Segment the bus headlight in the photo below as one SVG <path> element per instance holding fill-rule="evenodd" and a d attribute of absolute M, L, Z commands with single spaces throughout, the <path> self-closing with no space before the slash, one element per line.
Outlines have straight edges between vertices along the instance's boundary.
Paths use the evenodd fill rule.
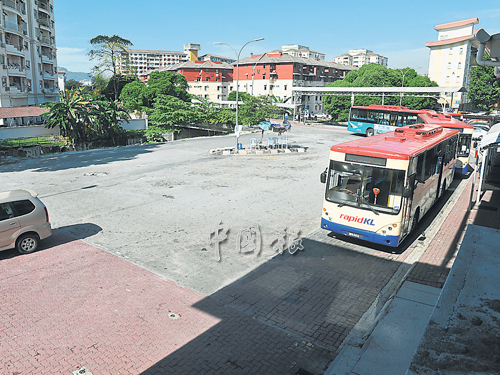
<path fill-rule="evenodd" d="M 399 225 L 396 223 L 394 223 L 383 227 L 376 232 L 383 235 L 389 234 L 394 235 L 399 235 L 400 230 L 399 229 Z"/>

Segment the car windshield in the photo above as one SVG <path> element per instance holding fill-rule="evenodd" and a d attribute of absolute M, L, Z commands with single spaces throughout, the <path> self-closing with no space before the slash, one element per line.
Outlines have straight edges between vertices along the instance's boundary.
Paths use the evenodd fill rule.
<path fill-rule="evenodd" d="M 397 214 L 400 210 L 404 184 L 405 171 L 349 163 L 343 162 L 331 161 L 326 190 L 326 199 L 331 202 L 341 205 L 346 205 L 393 214 Z"/>

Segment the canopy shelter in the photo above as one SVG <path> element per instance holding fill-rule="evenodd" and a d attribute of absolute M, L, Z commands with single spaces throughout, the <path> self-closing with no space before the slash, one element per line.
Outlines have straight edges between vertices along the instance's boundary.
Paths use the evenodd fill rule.
<path fill-rule="evenodd" d="M 496 157 L 498 148 L 500 143 L 500 122 L 491 127 L 487 134 L 483 136 L 481 141 L 477 148 L 476 167 L 478 164 L 479 155 L 482 153 L 482 159 L 478 191 L 476 205 L 480 200 L 482 187 L 484 182 L 486 179 L 488 174 L 492 159 Z M 475 182 L 475 175 L 473 180 Z M 476 174 L 477 167 L 476 168 L 475 172 Z"/>
<path fill-rule="evenodd" d="M 22 125 L 29 125 L 30 119 L 39 117 L 48 111 L 47 108 L 36 107 L 32 106 L 28 106 L 24 107 L 0 107 L 0 120 L 2 120 L 3 124 L 6 125 L 6 119 L 13 119 L 10 123 L 11 126 Z"/>

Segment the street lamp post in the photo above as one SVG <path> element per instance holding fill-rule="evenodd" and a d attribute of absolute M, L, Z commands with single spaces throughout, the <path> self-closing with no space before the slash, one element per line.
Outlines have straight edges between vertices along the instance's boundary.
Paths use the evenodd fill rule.
<path fill-rule="evenodd" d="M 264 38 L 258 38 L 253 40 L 249 41 L 242 46 L 238 53 L 236 53 L 236 51 L 230 44 L 221 42 L 216 42 L 213 44 L 220 45 L 226 45 L 230 47 L 233 51 L 235 54 L 237 58 L 236 63 L 236 123 L 235 127 L 236 139 L 236 150 L 238 150 L 239 130 L 240 132 L 238 121 L 239 91 L 239 61 L 240 55 L 245 46 L 252 42 L 254 42 L 264 40 Z"/>
<path fill-rule="evenodd" d="M 401 88 L 403 89 L 404 83 L 404 76 L 409 72 L 407 71 L 411 70 L 411 68 L 407 68 L 405 72 L 403 73 L 402 69 L 396 68 L 402 75 L 402 84 Z M 401 107 L 402 103 L 403 91 L 402 93 L 401 91 L 400 98 L 400 104 L 399 104 Z"/>

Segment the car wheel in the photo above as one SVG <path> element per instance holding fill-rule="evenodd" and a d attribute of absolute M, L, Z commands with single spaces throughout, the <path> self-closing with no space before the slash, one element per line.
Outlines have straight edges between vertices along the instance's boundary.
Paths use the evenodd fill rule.
<path fill-rule="evenodd" d="M 30 234 L 25 234 L 20 237 L 17 241 L 16 247 L 18 251 L 22 254 L 28 254 L 33 252 L 37 250 L 38 246 L 39 240 L 38 236 L 36 234 L 32 234 L 28 233 Z"/>
<path fill-rule="evenodd" d="M 373 136 L 374 134 L 374 129 L 372 128 L 368 128 L 366 131 L 366 136 L 369 137 Z"/>

